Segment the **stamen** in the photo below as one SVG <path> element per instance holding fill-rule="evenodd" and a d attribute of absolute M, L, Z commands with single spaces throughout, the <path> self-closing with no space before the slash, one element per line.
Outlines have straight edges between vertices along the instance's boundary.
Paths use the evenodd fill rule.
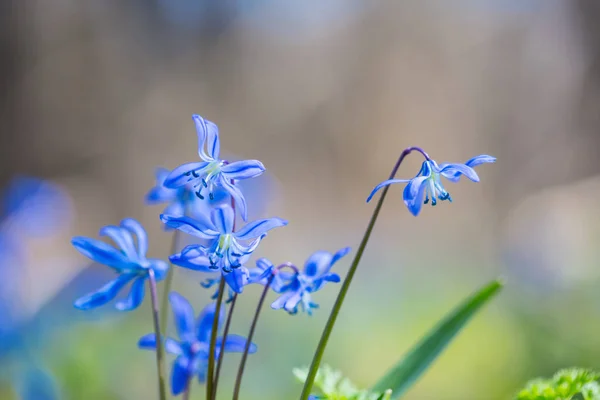
<path fill-rule="evenodd" d="M 199 178 L 201 176 L 194 170 L 192 170 L 191 173 L 195 178 Z"/>
<path fill-rule="evenodd" d="M 199 190 L 195 192 L 196 196 L 201 200 L 204 200 L 205 199 L 203 195 L 202 195 L 200 190 Z"/>

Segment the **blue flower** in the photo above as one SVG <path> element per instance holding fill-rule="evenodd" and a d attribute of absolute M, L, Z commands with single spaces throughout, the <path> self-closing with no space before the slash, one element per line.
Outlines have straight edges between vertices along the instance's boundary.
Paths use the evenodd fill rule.
<path fill-rule="evenodd" d="M 99 240 L 83 237 L 74 237 L 71 242 L 79 252 L 96 262 L 111 267 L 120 275 L 95 292 L 82 297 L 75 301 L 75 307 L 84 310 L 95 308 L 105 304 L 115 298 L 121 289 L 129 283 L 133 282 L 128 297 L 116 303 L 116 308 L 121 311 L 128 311 L 136 308 L 142 303 L 144 296 L 144 284 L 148 276 L 148 270 L 153 269 L 157 281 L 164 279 L 169 265 L 160 259 L 147 259 L 146 254 L 148 246 L 147 234 L 141 224 L 133 219 L 124 219 L 119 226 L 106 226 L 100 230 L 100 235 L 107 235 L 120 247 L 120 250 Z M 133 234 L 137 237 L 137 247 L 134 241 Z"/>
<path fill-rule="evenodd" d="M 195 321 L 193 308 L 185 298 L 173 291 L 169 296 L 173 312 L 177 331 L 180 341 L 167 337 L 165 341 L 165 348 L 167 352 L 177 356 L 174 362 L 171 377 L 171 387 L 173 395 L 177 395 L 183 392 L 192 376 L 197 376 L 201 383 L 205 382 L 210 350 L 210 341 L 216 306 L 213 302 L 204 309 Z M 219 357 L 221 350 L 228 352 L 243 352 L 247 342 L 245 338 L 237 335 L 230 334 L 226 337 L 224 349 L 221 349 L 222 338 L 217 338 L 215 353 L 215 360 Z M 153 333 L 143 336 L 138 343 L 139 348 L 156 350 L 156 335 Z M 218 327 L 220 328 L 225 318 L 225 311 L 222 307 L 219 314 Z M 258 350 L 254 343 L 249 346 L 249 353 L 254 353 Z"/>
<path fill-rule="evenodd" d="M 464 164 L 450 164 L 444 163 L 439 165 L 433 160 L 429 159 L 423 162 L 421 169 L 415 178 L 407 180 L 403 179 L 391 179 L 383 182 L 376 186 L 368 197 L 367 202 L 369 202 L 377 191 L 386 186 L 398 183 L 407 183 L 403 195 L 404 203 L 412 214 L 418 216 L 423 204 L 427 204 L 430 200 L 432 207 L 436 205 L 438 199 L 442 201 L 447 200 L 452 202 L 452 198 L 443 186 L 441 180 L 442 176 L 451 182 L 458 182 L 463 175 L 475 182 L 479 182 L 479 177 L 472 167 L 485 163 L 491 163 L 496 161 L 496 158 L 486 155 L 480 155 L 469 160 Z M 422 199 L 425 193 L 425 200 Z"/>
<path fill-rule="evenodd" d="M 271 304 L 272 309 L 284 309 L 291 314 L 297 313 L 299 303 L 304 311 L 311 315 L 313 309 L 318 308 L 318 304 L 312 302 L 311 293 L 315 292 L 322 288 L 326 282 L 340 282 L 340 278 L 338 274 L 330 272 L 331 267 L 341 258 L 348 254 L 351 248 L 345 247 L 334 254 L 324 251 L 317 251 L 310 256 L 305 263 L 304 270 L 296 272 L 291 274 L 286 271 L 277 272 L 276 277 L 281 281 L 273 280 L 272 289 L 282 295 Z"/>
<path fill-rule="evenodd" d="M 216 187 L 222 187 L 230 194 L 241 211 L 243 220 L 247 220 L 247 208 L 245 199 L 241 191 L 235 186 L 234 181 L 251 178 L 261 175 L 265 170 L 263 164 L 256 160 L 248 160 L 229 163 L 219 158 L 220 144 L 217 125 L 197 115 L 193 115 L 193 119 L 195 123 L 198 137 L 198 152 L 202 162 L 187 163 L 176 168 L 165 178 L 164 185 L 168 188 L 177 188 L 188 185 L 195 189 L 195 193 L 200 199 L 204 199 L 202 192 L 205 188 L 210 198 L 214 197 L 214 191 Z"/>
<path fill-rule="evenodd" d="M 212 209 L 211 214 L 211 220 L 198 220 L 183 216 L 179 217 L 161 214 L 161 219 L 165 224 L 202 239 L 209 240 L 209 245 L 205 246 L 200 244 L 187 246 L 182 252 L 169 257 L 172 263 L 189 269 L 206 272 L 220 270 L 231 288 L 240 294 L 244 283 L 244 274 L 234 271 L 245 263 L 269 230 L 287 225 L 287 221 L 279 218 L 272 218 L 260 220 L 249 223 L 240 230 L 233 232 L 235 214 L 233 210 L 229 205 L 223 205 Z M 249 243 L 244 245 L 240 241 Z"/>

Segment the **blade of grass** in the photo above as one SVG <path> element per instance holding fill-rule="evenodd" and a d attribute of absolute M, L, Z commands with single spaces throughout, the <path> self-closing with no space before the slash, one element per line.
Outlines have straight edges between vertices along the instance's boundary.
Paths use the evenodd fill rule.
<path fill-rule="evenodd" d="M 477 291 L 449 314 L 415 346 L 372 387 L 372 392 L 383 392 L 388 389 L 392 389 L 392 399 L 398 399 L 421 376 L 457 334 L 476 313 L 499 292 L 503 285 L 501 281 L 496 279 Z"/>

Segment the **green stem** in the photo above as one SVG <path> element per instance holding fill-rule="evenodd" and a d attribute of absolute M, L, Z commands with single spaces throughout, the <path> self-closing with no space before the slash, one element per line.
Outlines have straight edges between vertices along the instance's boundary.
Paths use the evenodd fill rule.
<path fill-rule="evenodd" d="M 214 381 L 215 359 L 215 354 L 220 312 L 224 291 L 225 293 L 225 279 L 222 277 L 219 284 L 218 291 L 218 295 L 216 301 L 215 315 L 213 321 L 210 341 L 208 363 L 208 367 L 206 385 L 206 399 L 208 400 L 213 399 L 213 385 Z"/>
<path fill-rule="evenodd" d="M 303 389 L 300 399 L 307 400 L 309 396 L 328 341 L 346 295 L 370 237 L 387 194 L 389 188 L 389 184 L 383 190 L 371 218 L 359 247 L 338 295 L 327 322 L 314 355 Z M 417 151 L 424 155 L 426 159 L 429 159 L 428 155 L 421 149 L 416 147 L 411 147 L 406 149 L 402 152 L 391 173 L 389 179 L 393 179 L 405 157 L 413 151 Z"/>
<path fill-rule="evenodd" d="M 150 268 L 148 271 L 148 280 L 150 289 L 152 308 L 154 326 L 156 341 L 156 353 L 157 367 L 159 390 L 159 396 L 160 400 L 166 400 L 165 368 L 164 365 L 164 346 L 161 334 L 159 321 L 157 292 L 154 271 Z"/>
<path fill-rule="evenodd" d="M 237 292 L 233 297 L 230 304 L 228 316 L 225 325 L 222 337 L 221 344 L 221 353 L 217 361 L 216 371 L 214 380 L 213 393 L 213 397 L 216 399 L 217 392 L 220 373 L 225 353 L 224 351 L 227 337 L 229 332 L 231 322 L 237 299 Z"/>
<path fill-rule="evenodd" d="M 167 333 L 167 327 L 170 308 L 169 305 L 169 293 L 172 285 L 174 273 L 174 266 L 171 262 L 166 276 L 164 284 L 164 288 L 161 305 L 160 312 L 160 326 L 161 332 Z M 179 235 L 179 231 L 175 230 L 172 240 L 170 255 L 175 254 L 178 249 Z"/>
<path fill-rule="evenodd" d="M 260 298 L 250 329 L 246 342 L 245 348 L 240 363 L 236 380 L 235 385 L 234 391 L 233 400 L 239 400 L 239 393 L 241 388 L 241 384 L 246 362 L 249 352 L 249 348 L 250 348 L 257 323 L 262 308 L 271 284 L 274 278 L 273 273 L 265 286 Z"/>

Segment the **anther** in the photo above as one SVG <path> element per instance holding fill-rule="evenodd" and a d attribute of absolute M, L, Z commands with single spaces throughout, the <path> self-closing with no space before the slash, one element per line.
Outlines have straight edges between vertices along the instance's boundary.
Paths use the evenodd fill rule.
<path fill-rule="evenodd" d="M 191 173 L 195 178 L 199 178 L 201 176 L 194 170 L 192 170 Z"/>
<path fill-rule="evenodd" d="M 201 200 L 204 200 L 204 196 L 202 196 L 200 191 L 196 191 L 195 193 L 197 197 Z"/>

